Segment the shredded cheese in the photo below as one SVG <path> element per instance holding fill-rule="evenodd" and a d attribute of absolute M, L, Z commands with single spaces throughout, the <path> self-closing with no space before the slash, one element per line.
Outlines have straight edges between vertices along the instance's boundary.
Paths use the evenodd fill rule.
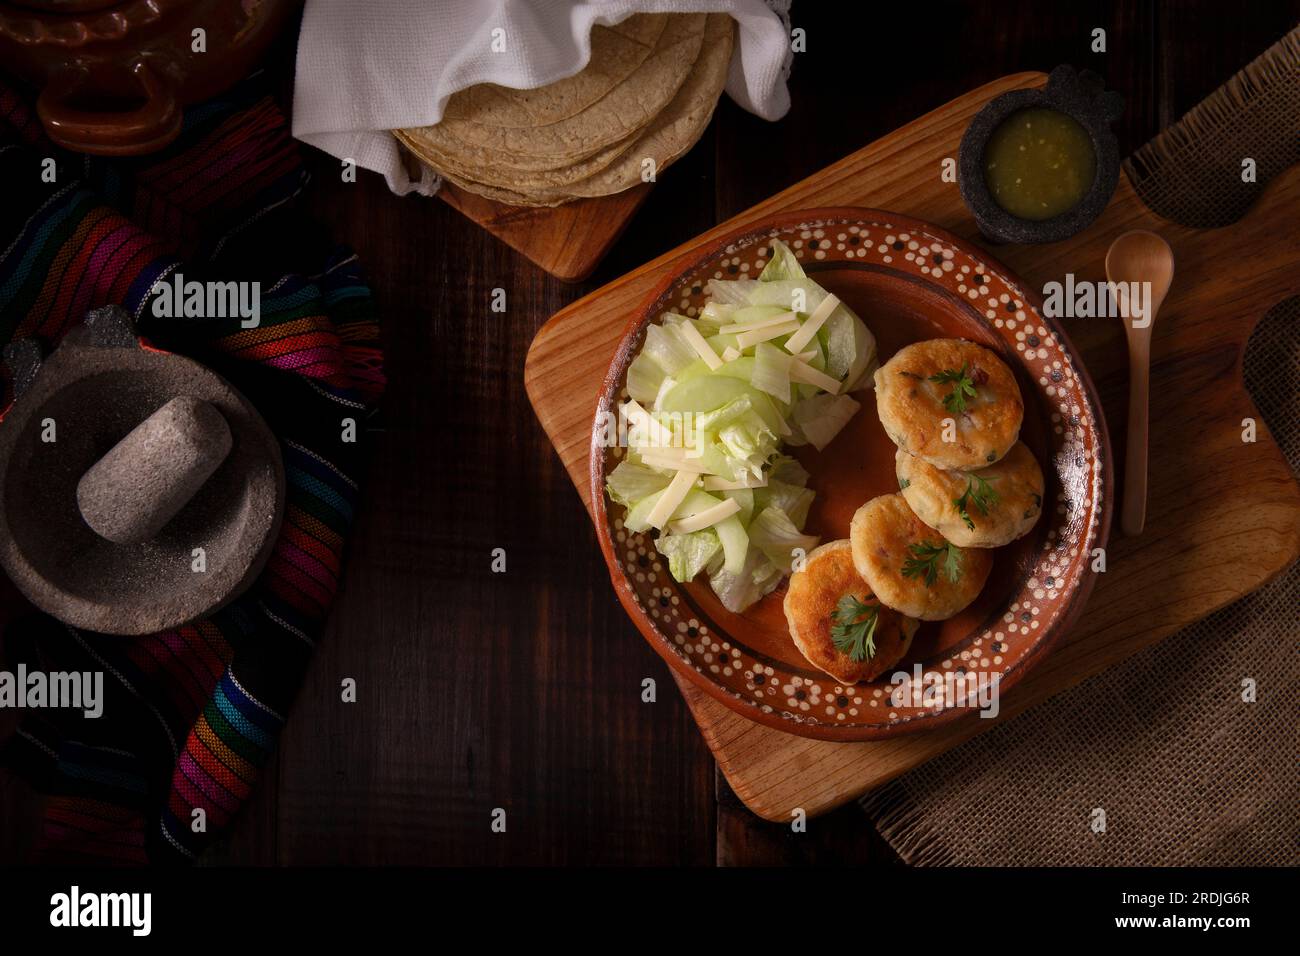
<path fill-rule="evenodd" d="M 792 311 L 773 315 L 766 318 L 743 323 L 737 323 L 721 327 L 720 332 L 724 334 L 739 334 L 759 330 L 770 326 L 784 323 L 797 318 L 796 313 Z"/>
<path fill-rule="evenodd" d="M 841 303 L 837 297 L 828 293 L 803 325 L 791 336 L 786 345 L 787 350 L 793 353 L 798 353 L 811 341 L 834 310 Z"/>
<path fill-rule="evenodd" d="M 724 363 L 699 331 L 693 322 L 685 321 L 677 326 L 682 337 L 704 361 L 710 370 L 716 371 Z"/>
<path fill-rule="evenodd" d="M 800 361 L 792 360 L 790 364 L 790 381 L 812 385 L 832 394 L 837 394 L 840 387 L 840 382 L 834 378 Z"/>
<path fill-rule="evenodd" d="M 703 480 L 703 486 L 705 491 L 719 491 L 761 488 L 768 486 L 766 477 L 760 478 L 744 475 L 738 480 L 731 480 L 709 474 Z"/>
<path fill-rule="evenodd" d="M 739 502 L 734 499 L 728 499 L 697 513 L 671 522 L 667 529 L 670 533 L 683 534 L 699 531 L 709 527 L 739 512 L 741 508 Z"/>
<path fill-rule="evenodd" d="M 778 325 L 773 325 L 738 334 L 736 344 L 739 349 L 743 350 L 759 343 L 767 341 L 798 331 L 800 327 L 797 318 L 788 320 Z"/>
<path fill-rule="evenodd" d="M 707 469 L 700 461 L 692 461 L 689 456 L 681 456 L 669 454 L 656 450 L 644 450 L 639 453 L 644 464 L 665 470 L 689 472 L 697 476 L 707 473 Z"/>
<path fill-rule="evenodd" d="M 621 410 L 625 419 L 633 425 L 642 441 L 634 443 L 631 440 L 633 434 L 629 431 L 629 443 L 636 447 L 655 447 L 664 448 L 673 445 L 673 434 L 659 422 L 636 401 L 630 401 L 623 405 Z"/>
<path fill-rule="evenodd" d="M 679 470 L 659 498 L 647 517 L 647 524 L 661 530 L 692 489 L 698 474 L 685 470 Z"/>

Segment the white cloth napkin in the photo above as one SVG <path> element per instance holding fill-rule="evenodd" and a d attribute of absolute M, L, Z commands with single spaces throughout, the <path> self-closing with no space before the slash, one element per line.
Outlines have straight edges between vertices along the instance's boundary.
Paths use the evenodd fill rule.
<path fill-rule="evenodd" d="M 514 88 L 534 88 L 572 75 L 584 68 L 590 59 L 590 33 L 594 24 L 613 24 L 639 12 L 727 12 L 738 21 L 738 39 L 725 90 L 741 107 L 765 119 L 777 120 L 789 110 L 788 78 L 791 56 L 788 14 L 790 0 L 365 0 L 307 0 L 298 42 L 292 130 L 295 137 L 335 156 L 384 175 L 390 188 L 401 196 L 413 190 L 429 196 L 438 189 L 439 178 L 425 167 L 421 180 L 411 180 L 389 129 L 437 124 L 451 94 L 475 84 L 492 83 Z M 496 29 L 505 30 L 505 52 L 490 51 Z"/>

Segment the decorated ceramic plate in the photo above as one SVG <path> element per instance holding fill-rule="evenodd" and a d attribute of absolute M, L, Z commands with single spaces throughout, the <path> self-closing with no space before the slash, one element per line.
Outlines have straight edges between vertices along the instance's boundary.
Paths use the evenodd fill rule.
<path fill-rule="evenodd" d="M 1040 296 L 987 254 L 926 223 L 876 209 L 836 208 L 787 213 L 725 238 L 677 262 L 640 314 L 633 318 L 605 380 L 593 426 L 591 479 L 597 531 L 618 596 L 643 635 L 673 668 L 733 710 L 764 724 L 796 734 L 843 741 L 881 738 L 934 726 L 987 708 L 982 689 L 1001 695 L 1012 688 L 1078 616 L 1092 587 L 1097 559 L 1109 529 L 1112 489 L 1109 443 L 1095 390 L 1071 344 L 1054 321 L 1042 314 Z M 709 300 L 708 280 L 758 277 L 774 252 L 773 239 L 787 245 L 808 277 L 852 309 L 872 331 L 880 364 L 909 343 L 938 338 L 965 338 L 995 352 L 1016 375 L 1025 408 L 1020 437 L 1041 465 L 1045 480 L 1041 517 L 1027 535 L 993 551 L 993 569 L 975 601 L 948 620 L 922 623 L 899 663 L 870 682 L 845 683 L 811 666 L 792 641 L 783 610 L 786 582 L 738 614 L 724 607 L 703 572 L 685 584 L 675 581 L 655 543 L 656 530 L 630 531 L 627 509 L 608 498 L 606 480 L 628 451 L 609 439 L 607 422 L 628 399 L 628 368 L 647 340 L 647 329 L 671 315 L 697 318 Z M 788 450 L 808 473 L 807 484 L 816 494 L 803 531 L 825 542 L 848 537 L 852 515 L 867 499 L 899 491 L 893 444 L 877 416 L 870 386 L 851 395 L 862 407 L 820 452 L 810 444 Z"/>

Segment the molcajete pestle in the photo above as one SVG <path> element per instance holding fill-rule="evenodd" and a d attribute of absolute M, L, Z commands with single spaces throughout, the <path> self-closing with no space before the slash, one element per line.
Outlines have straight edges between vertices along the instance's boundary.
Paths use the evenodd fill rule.
<path fill-rule="evenodd" d="M 209 613 L 241 594 L 261 571 L 278 534 L 284 503 L 284 472 L 278 442 L 252 405 L 223 378 L 191 359 L 139 346 L 129 315 L 115 306 L 93 311 L 44 361 L 34 341 L 15 342 L 5 352 L 17 397 L 0 425 L 0 562 L 22 592 L 39 608 L 72 625 L 105 633 L 138 634 L 168 629 Z"/>
<path fill-rule="evenodd" d="M 103 537 L 120 544 L 134 544 L 154 537 L 195 495 L 228 454 L 233 440 L 223 417 L 211 404 L 188 395 L 176 396 L 129 433 L 83 475 L 76 488 L 78 506 L 88 525 Z"/>

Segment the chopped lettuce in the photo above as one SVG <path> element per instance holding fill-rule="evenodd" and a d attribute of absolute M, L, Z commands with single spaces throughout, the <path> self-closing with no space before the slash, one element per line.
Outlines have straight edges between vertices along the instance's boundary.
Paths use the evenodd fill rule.
<path fill-rule="evenodd" d="M 724 498 L 736 501 L 740 507 L 737 516 L 743 526 L 747 526 L 753 514 L 755 503 L 754 489 L 746 488 L 742 489 L 728 489 L 721 492 Z"/>
<path fill-rule="evenodd" d="M 763 488 L 755 489 L 753 507 L 760 512 L 770 507 L 774 507 L 785 513 L 798 530 L 803 530 L 815 493 L 811 489 L 783 482 L 769 477 L 768 484 Z"/>
<path fill-rule="evenodd" d="M 721 305 L 741 306 L 749 304 L 749 296 L 759 283 L 757 279 L 722 280 L 718 279 L 710 279 L 707 286 L 711 299 Z"/>
<path fill-rule="evenodd" d="M 754 409 L 754 403 L 748 394 L 743 393 L 736 398 L 713 410 L 698 414 L 695 418 L 695 428 L 699 431 L 714 431 L 741 418 L 751 421 L 757 420 L 759 424 L 763 424 Z"/>
<path fill-rule="evenodd" d="M 710 584 L 721 602 L 728 610 L 738 613 L 744 611 L 778 586 L 783 577 L 782 572 L 759 549 L 750 549 L 747 559 L 738 571 L 729 570 L 725 565 L 711 566 L 709 570 Z"/>
<path fill-rule="evenodd" d="M 672 478 L 660 469 L 623 459 L 607 477 L 607 488 L 611 498 L 618 503 L 629 508 L 639 501 L 664 489 Z"/>
<path fill-rule="evenodd" d="M 794 458 L 787 456 L 778 456 L 772 460 L 769 476 L 773 480 L 801 487 L 806 486 L 810 476 L 808 471 Z"/>
<path fill-rule="evenodd" d="M 785 573 L 789 573 L 796 553 L 800 553 L 804 556 L 816 546 L 819 539 L 815 536 L 803 535 L 784 511 L 776 507 L 769 506 L 756 516 L 749 527 L 750 542 L 765 554 L 770 561 Z"/>
<path fill-rule="evenodd" d="M 713 556 L 721 551 L 722 545 L 718 535 L 712 528 L 686 534 L 672 534 L 662 535 L 654 541 L 656 549 L 667 558 L 669 570 L 675 580 L 685 583 L 691 580 L 708 565 Z"/>
<path fill-rule="evenodd" d="M 666 377 L 664 369 L 642 351 L 629 365 L 627 376 L 627 390 L 633 400 L 643 404 L 653 403 L 659 393 L 660 388 Z"/>
<path fill-rule="evenodd" d="M 628 531 L 636 533 L 647 531 L 650 527 L 648 518 L 651 512 L 664 493 L 663 489 L 637 501 L 630 507 L 624 518 L 624 526 Z"/>
<path fill-rule="evenodd" d="M 697 359 L 690 347 L 670 328 L 652 324 L 647 328 L 645 341 L 640 354 L 647 356 L 668 375 L 673 375 Z"/>
<path fill-rule="evenodd" d="M 750 552 L 748 533 L 737 516 L 733 515 L 714 526 L 722 544 L 724 555 L 724 569 L 737 574 L 743 568 Z"/>
<path fill-rule="evenodd" d="M 790 403 L 791 395 L 790 366 L 792 357 L 782 349 L 764 341 L 755 347 L 754 363 L 750 381 L 753 387 L 783 402 Z"/>
<path fill-rule="evenodd" d="M 759 276 L 759 282 L 769 282 L 805 278 L 806 274 L 792 250 L 784 243 L 778 240 L 772 240 L 771 245 L 772 256 Z"/>
<path fill-rule="evenodd" d="M 710 301 L 701 309 L 699 319 L 700 325 L 709 324 L 720 326 L 729 322 L 729 317 L 736 307 L 732 305 L 728 305 L 718 301 Z"/>
<path fill-rule="evenodd" d="M 629 532 L 658 534 L 655 543 L 675 579 L 685 582 L 705 571 L 718 598 L 732 611 L 743 611 L 775 588 L 790 569 L 796 549 L 810 550 L 818 539 L 803 532 L 815 493 L 808 487 L 809 473 L 781 447 L 808 443 L 823 449 L 859 408 L 844 392 L 869 385 L 876 362 L 875 340 L 860 319 L 807 275 L 793 250 L 773 238 L 770 257 L 758 278 L 708 281 L 710 300 L 694 318 L 669 311 L 646 330 L 643 345 L 628 367 L 627 390 L 632 401 L 622 410 L 636 422 L 634 446 L 606 478 L 609 498 L 626 509 L 624 524 Z M 840 390 L 833 394 L 805 381 L 808 369 L 791 365 L 797 360 L 835 380 Z M 824 301 L 826 321 L 795 334 Z"/>
<path fill-rule="evenodd" d="M 793 418 L 806 440 L 820 451 L 827 446 L 860 408 L 860 404 L 848 396 L 819 393 L 797 403 L 793 409 Z"/>
<path fill-rule="evenodd" d="M 824 336 L 827 359 L 824 371 L 832 377 L 845 381 L 852 387 L 858 383 L 863 370 L 876 355 L 876 346 L 874 338 L 859 318 L 841 305 L 833 311 L 819 334 Z"/>
<path fill-rule="evenodd" d="M 761 473 L 763 464 L 768 460 L 778 447 L 778 438 L 764 426 L 756 426 L 751 422 L 732 422 L 720 428 L 717 433 L 717 438 L 729 455 L 750 468 L 756 475 Z"/>

